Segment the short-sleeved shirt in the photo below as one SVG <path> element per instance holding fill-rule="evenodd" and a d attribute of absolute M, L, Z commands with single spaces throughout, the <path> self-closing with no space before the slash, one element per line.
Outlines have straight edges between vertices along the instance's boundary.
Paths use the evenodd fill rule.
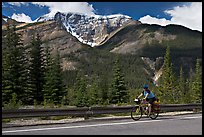
<path fill-rule="evenodd" d="M 149 98 L 147 99 L 153 98 L 156 96 L 149 90 L 145 90 L 144 92 L 143 90 L 143 94 L 145 97 L 148 92 L 149 94 L 147 98 Z"/>

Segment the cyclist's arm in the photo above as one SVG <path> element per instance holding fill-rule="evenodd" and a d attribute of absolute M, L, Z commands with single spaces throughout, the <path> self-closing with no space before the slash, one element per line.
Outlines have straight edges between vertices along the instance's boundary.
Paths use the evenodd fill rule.
<path fill-rule="evenodd" d="M 142 93 L 136 98 L 140 98 L 143 94 Z"/>
<path fill-rule="evenodd" d="M 147 96 L 148 98 L 149 93 L 147 93 L 145 97 L 142 99 L 146 100 Z"/>

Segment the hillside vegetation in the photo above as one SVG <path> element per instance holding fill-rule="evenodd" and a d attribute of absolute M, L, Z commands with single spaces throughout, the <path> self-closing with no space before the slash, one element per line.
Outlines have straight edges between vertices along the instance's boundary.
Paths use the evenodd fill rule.
<path fill-rule="evenodd" d="M 142 56 L 155 62 L 159 58 L 163 58 L 163 61 L 157 63 L 156 70 L 160 70 L 165 74 L 169 73 L 161 68 L 165 62 L 165 57 L 167 53 L 167 47 L 170 51 L 168 64 L 172 70 L 168 72 L 175 78 L 171 79 L 177 87 L 180 82 L 181 73 L 186 85 L 184 90 L 177 88 L 174 93 L 179 92 L 186 94 L 186 92 L 194 92 L 200 98 L 200 93 L 198 87 L 202 87 L 200 80 L 202 64 L 202 33 L 197 31 L 193 31 L 184 27 L 175 25 L 169 25 L 165 27 L 154 25 L 140 24 L 142 25 L 129 25 L 120 30 L 105 43 L 103 45 L 93 48 L 79 42 L 69 34 L 65 33 L 63 29 L 59 27 L 56 23 L 52 23 L 48 26 L 38 27 L 39 23 L 34 24 L 29 24 L 20 29 L 12 29 L 3 32 L 2 42 L 2 46 L 4 58 L 4 75 L 3 79 L 4 85 L 3 98 L 3 105 L 8 104 L 14 98 L 21 101 L 24 105 L 37 103 L 42 104 L 52 103 L 57 104 L 81 106 L 117 104 L 130 104 L 133 99 L 142 91 L 142 85 L 146 83 L 156 94 L 163 98 L 162 89 L 170 90 L 165 87 L 159 88 L 164 85 L 162 77 L 158 82 L 158 87 L 154 85 L 154 81 L 152 81 L 156 71 L 151 68 L 149 64 L 142 59 Z M 33 76 L 40 74 L 41 69 L 37 72 L 33 68 L 38 68 L 35 60 L 31 63 L 35 64 L 30 67 L 30 57 L 34 59 L 39 60 L 37 53 L 42 55 L 42 60 L 47 59 L 49 54 L 52 53 L 53 62 L 50 60 L 52 68 L 46 70 L 42 69 L 41 81 L 42 80 L 41 86 L 38 91 L 34 92 L 37 89 L 22 79 L 29 79 L 30 75 L 28 72 L 33 71 Z M 67 69 L 61 70 L 59 66 L 63 60 L 66 62 L 71 62 L 73 69 Z M 10 57 L 14 58 L 18 61 L 23 63 L 18 74 L 12 74 L 15 70 L 20 63 L 11 63 L 14 61 Z M 49 41 L 49 36 L 54 31 L 60 31 L 64 32 L 61 40 L 60 36 L 54 36 Z M 42 68 L 49 66 L 49 60 L 42 62 Z M 175 102 L 172 99 L 170 103 L 189 103 L 189 100 L 183 100 L 180 102 Z M 22 43 L 23 38 L 34 38 L 28 39 L 26 44 Z M 118 94 L 126 96 L 122 99 L 117 98 Z M 18 80 L 23 81 L 22 86 L 18 85 Z M 15 44 L 10 40 L 16 37 Z M 122 83 L 122 88 L 118 85 L 118 81 Z M 42 40 L 41 37 L 47 34 L 46 38 Z M 14 85 L 12 85 L 6 80 L 11 80 Z M 19 30 L 25 29 L 29 28 L 26 32 Z M 199 101 L 196 97 L 192 102 Z M 29 26 L 35 26 L 33 31 Z M 34 82 L 39 82 L 35 76 Z M 49 48 L 50 52 L 45 50 L 46 47 Z M 32 44 L 36 46 L 37 49 L 33 48 Z M 24 65 L 28 67 L 25 70 L 23 67 Z M 30 50 L 34 53 L 24 51 Z M 34 39 L 37 33 L 37 40 Z M 12 64 L 17 65 L 12 68 Z M 50 85 L 55 87 L 50 89 Z M 16 34 L 18 31 L 21 35 Z M 24 48 L 20 47 L 24 44 Z M 44 78 L 48 81 L 43 81 Z M 55 54 L 57 51 L 57 58 Z M 21 76 L 19 80 L 18 75 Z M 30 33 L 34 31 L 36 33 Z M 8 79 L 12 77 L 14 79 Z M 12 70 L 9 69 L 11 66 Z M 60 83 L 55 83 L 55 81 Z"/>

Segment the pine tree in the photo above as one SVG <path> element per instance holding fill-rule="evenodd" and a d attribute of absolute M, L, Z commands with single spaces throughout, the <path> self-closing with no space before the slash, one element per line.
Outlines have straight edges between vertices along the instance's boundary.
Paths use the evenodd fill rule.
<path fill-rule="evenodd" d="M 192 69 L 193 68 L 190 68 L 189 77 L 187 80 L 186 84 L 187 86 L 186 85 L 187 89 L 186 91 L 187 91 L 185 95 L 185 103 L 193 103 L 192 99 L 193 95 L 192 92 L 193 94 L 192 89 L 194 74 L 192 73 L 194 73 Z"/>
<path fill-rule="evenodd" d="M 170 47 L 168 46 L 166 50 L 166 53 L 164 59 L 164 64 L 163 69 L 162 78 L 161 82 L 159 86 L 160 96 L 159 94 L 162 103 L 176 103 L 178 101 L 177 94 L 178 90 L 177 88 L 175 74 L 174 76 L 173 71 L 170 55 Z"/>
<path fill-rule="evenodd" d="M 68 88 L 67 86 L 66 90 L 65 99 L 65 105 L 70 105 L 71 106 L 75 105 L 76 93 L 74 89 L 75 88 Z"/>
<path fill-rule="evenodd" d="M 57 105 L 58 104 L 60 103 L 63 97 L 64 95 L 65 97 L 65 86 L 63 82 L 62 73 L 61 63 L 60 54 L 58 50 L 56 52 L 56 56 L 55 56 L 53 61 L 52 72 L 53 72 L 52 74 L 54 82 L 53 95 L 56 95 L 52 97 L 54 98 L 54 101 Z"/>
<path fill-rule="evenodd" d="M 12 39 L 12 32 L 10 26 L 7 26 L 6 36 L 2 38 L 2 56 L 3 54 L 2 61 L 2 100 L 3 104 L 4 104 L 8 103 L 11 98 L 11 94 L 14 93 L 13 88 L 13 84 L 11 72 L 12 72 L 12 54 L 11 54 L 13 50 Z"/>
<path fill-rule="evenodd" d="M 196 68 L 195 77 L 192 84 L 192 93 L 193 91 L 192 95 L 193 93 L 192 99 L 194 103 L 201 103 L 202 101 L 202 69 L 200 65 L 199 59 L 196 59 Z"/>
<path fill-rule="evenodd" d="M 91 84 L 89 88 L 88 89 L 88 101 L 91 107 L 91 105 L 99 104 L 100 103 L 102 99 L 102 95 L 100 94 L 101 92 L 99 88 L 98 83 L 96 76 L 93 78 L 93 79 Z"/>
<path fill-rule="evenodd" d="M 108 104 L 108 91 L 109 85 L 107 76 L 104 74 L 103 74 L 100 76 L 101 78 L 99 82 L 99 86 L 98 84 L 100 90 L 99 95 L 99 97 L 101 98 L 101 102 L 100 100 L 101 104 L 105 104 L 103 105 Z"/>
<path fill-rule="evenodd" d="M 78 74 L 77 77 L 77 81 L 75 85 L 76 99 L 75 105 L 78 107 L 80 107 L 89 106 L 88 102 L 87 89 L 87 82 L 85 78 L 86 77 L 81 74 Z"/>
<path fill-rule="evenodd" d="M 124 77 L 122 73 L 121 69 L 119 65 L 119 57 L 117 57 L 114 63 L 113 72 L 114 73 L 113 76 L 113 80 L 111 85 L 109 94 L 110 102 L 115 104 L 118 103 L 126 103 L 128 98 L 127 95 L 128 95 L 127 92 L 124 80 Z"/>
<path fill-rule="evenodd" d="M 62 77 L 62 71 L 60 61 L 60 57 L 59 52 L 58 50 L 56 54 L 53 58 L 50 52 L 48 47 L 46 47 L 46 51 L 45 68 L 45 79 L 44 77 L 45 83 L 43 87 L 44 99 L 45 99 L 50 102 L 48 103 L 60 104 L 62 100 L 65 95 L 65 90 Z"/>
<path fill-rule="evenodd" d="M 11 96 L 14 92 L 17 96 L 16 98 L 19 100 L 21 100 L 25 99 L 25 90 L 26 84 L 27 70 L 25 65 L 26 63 L 25 51 L 23 47 L 23 45 L 20 38 L 20 34 L 16 33 L 16 27 L 14 26 L 7 26 L 7 29 L 5 37 L 3 37 L 3 45 L 2 49 L 3 53 L 2 66 L 2 102 L 4 103 L 8 103 L 8 101 L 13 97 Z"/>
<path fill-rule="evenodd" d="M 53 64 L 53 60 L 51 56 L 50 50 L 48 46 L 46 46 L 45 53 L 46 58 L 45 59 L 44 66 L 45 64 L 44 78 L 45 82 L 43 86 L 43 91 L 44 101 L 46 101 L 46 103 L 54 103 L 53 100 L 52 96 L 51 95 L 54 84 L 53 78 L 52 75 L 53 70 L 52 69 Z"/>
<path fill-rule="evenodd" d="M 179 82 L 179 86 L 178 84 L 179 88 L 179 93 L 178 91 L 177 96 L 181 97 L 179 99 L 180 104 L 181 103 L 185 103 L 185 97 L 187 93 L 185 81 L 183 74 L 183 69 L 181 65 L 180 69 Z"/>
<path fill-rule="evenodd" d="M 30 73 L 30 89 L 34 98 L 33 97 L 33 101 L 36 100 L 37 104 L 39 104 L 43 102 L 43 90 L 42 92 L 44 82 L 44 78 L 43 57 L 43 53 L 42 42 L 39 36 L 39 34 L 36 35 L 38 36 L 33 36 L 31 43 L 30 58 L 30 67 L 29 65 Z"/>

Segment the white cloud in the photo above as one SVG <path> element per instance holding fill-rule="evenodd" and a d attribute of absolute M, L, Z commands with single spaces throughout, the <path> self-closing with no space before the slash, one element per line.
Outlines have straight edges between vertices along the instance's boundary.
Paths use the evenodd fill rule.
<path fill-rule="evenodd" d="M 143 17 L 138 20 L 142 22 L 142 23 L 153 24 L 158 24 L 162 26 L 165 26 L 171 23 L 170 21 L 165 19 L 166 18 L 159 19 L 155 17 L 151 17 L 150 15 L 147 15 Z"/>
<path fill-rule="evenodd" d="M 166 13 L 171 15 L 172 16 L 171 20 L 173 23 L 183 25 L 194 30 L 197 30 L 202 31 L 202 2 L 192 2 L 189 6 L 177 7 L 176 6 L 173 10 L 169 10 L 165 11 Z"/>
<path fill-rule="evenodd" d="M 14 13 L 11 17 L 11 18 L 16 20 L 16 21 L 29 23 L 33 22 L 30 17 L 24 14 L 25 13 L 20 14 L 16 14 Z"/>
<path fill-rule="evenodd" d="M 22 5 L 24 5 L 28 6 L 29 2 L 8 2 L 9 4 L 14 5 L 20 7 Z"/>
<path fill-rule="evenodd" d="M 92 6 L 93 5 L 91 5 L 86 2 L 32 2 L 32 4 L 35 4 L 41 6 L 48 6 L 50 11 L 50 13 L 48 14 L 54 15 L 57 11 L 62 12 L 74 12 L 81 13 L 89 15 L 94 15 L 94 10 Z"/>
<path fill-rule="evenodd" d="M 164 12 L 172 17 L 170 20 L 162 19 L 157 19 L 159 18 L 152 17 L 148 15 L 141 18 L 138 20 L 141 21 L 143 23 L 154 24 L 158 24 L 164 26 L 170 24 L 176 24 L 184 26 L 189 28 L 193 30 L 197 30 L 202 32 L 202 2 L 192 2 L 191 4 L 187 5 L 179 6 L 175 7 L 171 10 L 165 10 Z"/>

